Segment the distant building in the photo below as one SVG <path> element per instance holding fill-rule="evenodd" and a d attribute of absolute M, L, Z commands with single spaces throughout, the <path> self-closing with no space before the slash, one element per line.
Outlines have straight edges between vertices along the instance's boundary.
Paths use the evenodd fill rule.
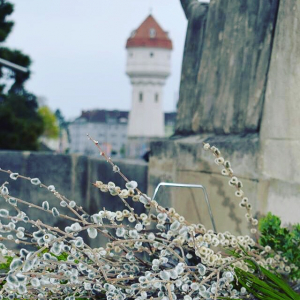
<path fill-rule="evenodd" d="M 132 157 L 136 157 L 147 150 L 151 140 L 165 137 L 165 132 L 163 106 L 163 87 L 167 78 L 170 74 L 172 43 L 167 33 L 159 25 L 152 15 L 149 15 L 141 25 L 135 30 L 131 34 L 126 43 L 127 55 L 126 73 L 129 77 L 132 85 L 132 104 L 129 117 L 128 132 L 128 141 L 126 149 L 127 156 Z"/>
<path fill-rule="evenodd" d="M 91 137 L 98 141 L 100 146 L 108 155 L 116 157 L 126 157 L 125 148 L 127 141 L 128 121 L 129 113 L 128 111 L 108 110 L 92 110 L 90 111 L 83 111 L 80 117 L 79 117 L 69 124 L 70 144 L 70 153 L 78 153 L 93 156 L 99 156 L 99 152 L 93 143 L 87 140 L 86 134 L 89 133 Z M 176 113 L 165 113 L 165 117 L 164 136 L 169 136 L 174 133 Z M 140 147 L 136 157 L 137 158 L 142 157 L 148 149 Z"/>
<path fill-rule="evenodd" d="M 99 152 L 93 143 L 88 141 L 86 134 L 89 133 L 91 137 L 98 141 L 100 146 L 110 155 L 119 157 L 123 157 L 125 154 L 125 147 L 127 139 L 128 111 L 121 111 L 115 110 L 111 111 L 105 110 L 93 110 L 89 111 L 83 111 L 80 117 L 75 120 L 74 122 L 70 123 L 69 128 L 71 142 L 70 143 L 70 153 L 81 153 L 87 155 L 93 155 L 91 156 L 99 155 Z"/>

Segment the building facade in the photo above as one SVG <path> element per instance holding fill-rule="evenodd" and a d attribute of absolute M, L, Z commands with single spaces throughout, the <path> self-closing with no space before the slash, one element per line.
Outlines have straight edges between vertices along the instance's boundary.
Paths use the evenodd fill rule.
<path fill-rule="evenodd" d="M 69 125 L 70 139 L 70 153 L 79 153 L 92 156 L 98 156 L 99 152 L 95 145 L 87 140 L 87 132 L 93 138 L 99 142 L 99 144 L 107 154 L 117 157 L 125 157 L 125 147 L 127 139 L 128 111 L 108 110 L 92 110 L 90 111 L 82 111 L 82 115 Z"/>
<path fill-rule="evenodd" d="M 89 133 L 91 137 L 98 141 L 100 146 L 108 155 L 119 158 L 127 157 L 126 152 L 128 125 L 129 111 L 107 110 L 93 110 L 89 111 L 82 111 L 82 115 L 69 124 L 70 144 L 70 153 L 77 153 L 92 156 L 99 156 L 99 150 L 87 139 L 86 134 Z M 172 112 L 170 113 L 165 113 L 164 118 L 165 122 L 164 127 L 164 137 L 170 136 L 174 133 L 176 113 Z M 142 138 L 137 139 L 139 147 L 136 147 L 136 156 L 133 158 L 141 158 L 148 150 L 148 143 L 143 142 Z"/>

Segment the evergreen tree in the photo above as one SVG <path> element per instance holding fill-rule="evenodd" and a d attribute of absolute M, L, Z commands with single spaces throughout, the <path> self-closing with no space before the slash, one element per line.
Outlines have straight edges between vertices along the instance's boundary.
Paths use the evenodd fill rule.
<path fill-rule="evenodd" d="M 15 69 L 0 64 L 0 78 L 5 79 L 5 75 L 12 79 L 13 83 L 7 92 L 5 92 L 6 84 L 0 85 L 0 149 L 33 150 L 38 150 L 38 137 L 43 133 L 44 129 L 43 119 L 38 113 L 38 107 L 36 97 L 25 90 L 24 86 L 24 82 L 29 79 L 30 75 L 29 71 L 25 73 Z M 13 22 L 6 19 L 11 15 L 13 11 L 13 5 L 9 2 L 5 0 L 0 0 L 0 42 L 4 42 L 10 33 L 13 27 Z M 10 62 L 29 69 L 31 61 L 29 56 L 24 54 L 18 50 L 14 50 L 0 46 L 0 58 L 4 59 Z M 4 68 L 9 69 L 8 75 L 4 72 Z"/>
<path fill-rule="evenodd" d="M 0 104 L 0 148 L 3 149 L 26 150 L 38 150 L 38 137 L 44 132 L 44 125 L 42 117 L 37 112 L 38 106 L 34 95 L 20 95 L 9 93 Z"/>

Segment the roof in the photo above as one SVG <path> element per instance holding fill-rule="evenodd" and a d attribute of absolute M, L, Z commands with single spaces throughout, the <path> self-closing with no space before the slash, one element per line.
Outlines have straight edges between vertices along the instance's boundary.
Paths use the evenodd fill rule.
<path fill-rule="evenodd" d="M 125 124 L 128 122 L 128 118 L 129 112 L 127 111 L 111 110 L 113 111 L 105 110 L 90 110 L 88 111 L 82 111 L 81 116 L 76 120 L 80 119 L 84 119 L 88 122 L 97 123 L 108 123 L 115 124 L 120 123 Z"/>
<path fill-rule="evenodd" d="M 87 122 L 96 123 L 116 124 L 120 123 L 121 124 L 127 124 L 128 122 L 129 115 L 129 111 L 109 110 L 98 110 L 94 110 L 82 111 L 81 116 L 75 120 L 75 122 L 83 119 Z M 165 124 L 167 124 L 175 122 L 176 118 L 176 112 L 166 112 L 165 114 L 164 112 L 165 120 Z"/>
<path fill-rule="evenodd" d="M 127 39 L 126 48 L 139 47 L 150 47 L 159 48 L 172 49 L 172 40 L 168 37 L 168 33 L 164 31 L 151 14 L 150 14 L 138 28 L 132 32 L 131 36 Z"/>

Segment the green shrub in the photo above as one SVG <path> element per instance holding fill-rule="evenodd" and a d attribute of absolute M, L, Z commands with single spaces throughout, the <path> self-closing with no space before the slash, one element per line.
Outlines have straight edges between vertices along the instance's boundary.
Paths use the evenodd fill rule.
<path fill-rule="evenodd" d="M 280 252 L 284 259 L 290 264 L 293 264 L 297 267 L 292 269 L 289 275 L 291 279 L 296 279 L 300 277 L 300 224 L 296 224 L 291 227 L 291 229 L 285 227 L 281 227 L 281 221 L 279 217 L 274 215 L 269 212 L 266 216 L 260 219 L 259 224 L 259 229 L 261 233 L 259 243 L 263 246 L 269 245 L 275 252 Z"/>

